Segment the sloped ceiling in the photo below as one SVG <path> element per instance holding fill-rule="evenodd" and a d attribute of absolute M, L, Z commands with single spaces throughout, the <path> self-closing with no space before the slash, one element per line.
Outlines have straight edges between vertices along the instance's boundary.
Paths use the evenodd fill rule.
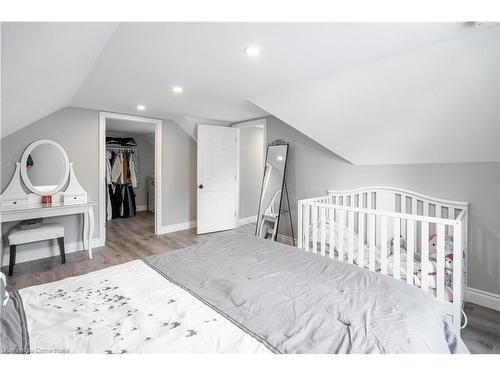
<path fill-rule="evenodd" d="M 2 138 L 70 104 L 73 97 L 85 79 L 96 60 L 116 28 L 117 24 L 109 23 L 2 23 L 2 62 L 1 66 L 2 82 L 2 127 L 1 132 Z"/>
<path fill-rule="evenodd" d="M 354 164 L 400 164 L 446 162 L 475 162 L 499 160 L 499 41 L 499 29 L 494 27 L 409 53 L 386 59 L 324 78 L 319 81 L 252 99 L 253 103 L 291 125 L 311 138 Z"/>
<path fill-rule="evenodd" d="M 378 143 L 385 153 L 374 152 L 373 142 L 393 137 L 398 141 L 422 123 L 436 125 L 423 127 L 429 152 L 426 160 L 437 162 L 450 159 L 448 149 L 436 152 L 433 139 L 445 138 L 449 144 L 466 135 L 450 131 L 452 117 L 435 111 L 430 115 L 421 108 L 438 105 L 432 100 L 461 92 L 463 100 L 451 99 L 441 103 L 446 106 L 461 105 L 479 90 L 493 91 L 492 86 L 484 85 L 484 77 L 491 72 L 489 63 L 479 64 L 471 60 L 459 61 L 458 68 L 446 63 L 446 55 L 439 58 L 444 62 L 432 68 L 426 66 L 426 57 L 434 60 L 434 55 L 418 55 L 418 51 L 440 50 L 441 46 L 476 35 L 480 30 L 469 23 L 396 24 L 380 23 L 153 23 L 85 24 L 3 24 L 2 53 L 3 137 L 64 106 L 73 106 L 175 120 L 192 138 L 197 123 L 225 124 L 273 114 L 345 158 L 356 163 L 417 162 L 423 151 L 413 143 L 404 156 L 392 142 Z M 455 124 L 490 122 L 492 104 L 488 93 L 485 108 L 477 112 L 479 98 L 469 108 L 474 112 Z M 258 59 L 250 58 L 241 52 L 249 44 L 258 44 L 263 51 Z M 469 49 L 491 59 L 489 44 Z M 404 58 L 416 52 L 421 69 L 417 69 Z M 180 85 L 185 89 L 183 95 L 174 95 L 171 90 L 172 85 Z M 473 88 L 471 93 L 453 89 L 461 85 Z M 448 52 L 450 60 L 463 56 L 459 53 Z M 136 104 L 144 104 L 147 111 L 137 112 Z M 475 71 L 488 65 L 484 75 Z M 428 117 L 443 118 L 429 123 Z M 447 83 L 457 79 L 455 87 Z M 414 89 L 421 83 L 422 91 Z M 476 77 L 482 84 L 474 84 Z M 416 94 L 426 90 L 425 96 Z"/>

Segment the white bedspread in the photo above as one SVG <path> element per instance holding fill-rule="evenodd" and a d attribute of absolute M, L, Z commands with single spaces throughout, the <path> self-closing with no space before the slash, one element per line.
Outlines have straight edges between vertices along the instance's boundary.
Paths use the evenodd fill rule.
<path fill-rule="evenodd" d="M 137 260 L 84 275 L 20 290 L 20 294 L 24 303 L 30 339 L 30 348 L 33 353 L 42 352 L 98 353 L 181 352 L 219 352 L 269 353 L 265 346 L 187 292 L 167 280 L 141 261 Z"/>

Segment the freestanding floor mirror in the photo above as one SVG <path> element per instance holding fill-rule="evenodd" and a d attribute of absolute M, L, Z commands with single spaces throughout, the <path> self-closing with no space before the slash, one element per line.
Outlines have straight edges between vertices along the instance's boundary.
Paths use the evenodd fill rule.
<path fill-rule="evenodd" d="M 256 230 L 256 236 L 266 239 L 277 240 L 277 236 L 282 208 L 283 192 L 286 187 L 285 181 L 289 144 L 281 140 L 276 140 L 269 144 L 267 148 L 266 158 L 259 205 Z"/>

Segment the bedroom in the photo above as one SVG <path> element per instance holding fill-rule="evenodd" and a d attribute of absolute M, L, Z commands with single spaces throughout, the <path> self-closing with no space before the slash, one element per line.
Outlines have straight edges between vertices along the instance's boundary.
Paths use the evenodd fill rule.
<path fill-rule="evenodd" d="M 1 179 L 2 343 L 2 353 L 54 352 L 111 354 L 144 353 L 409 353 L 500 354 L 500 118 L 500 26 L 495 22 L 358 23 L 242 22 L 1 22 L 2 72 Z"/>

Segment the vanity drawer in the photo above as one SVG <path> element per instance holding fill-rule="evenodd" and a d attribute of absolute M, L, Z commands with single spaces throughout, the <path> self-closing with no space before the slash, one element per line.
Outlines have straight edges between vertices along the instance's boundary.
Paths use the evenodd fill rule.
<path fill-rule="evenodd" d="M 63 200 L 64 204 L 69 204 L 86 203 L 87 201 L 87 194 L 80 194 L 64 193 L 63 196 Z"/>
<path fill-rule="evenodd" d="M 19 199 L 1 199 L 0 206 L 2 208 L 24 208 L 28 207 L 28 198 L 21 198 Z"/>

